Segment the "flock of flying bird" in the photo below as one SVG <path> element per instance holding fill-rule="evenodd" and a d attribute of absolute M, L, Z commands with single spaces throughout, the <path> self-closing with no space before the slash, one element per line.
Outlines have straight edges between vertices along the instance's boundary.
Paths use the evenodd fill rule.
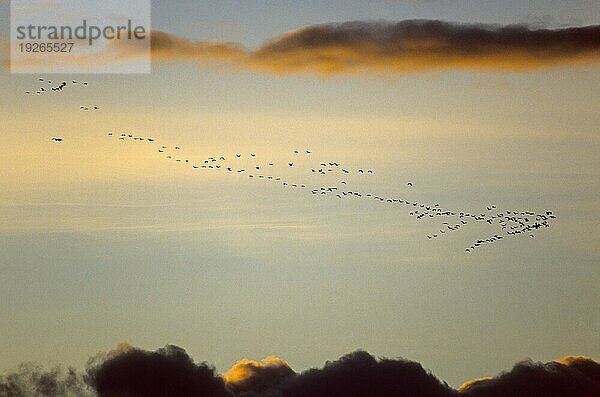
<path fill-rule="evenodd" d="M 288 168 L 299 168 L 299 163 L 304 157 L 313 155 L 311 150 L 291 150 L 292 159 L 281 164 L 270 161 L 263 161 L 254 153 L 245 154 L 237 153 L 230 155 L 219 154 L 196 161 L 184 156 L 181 146 L 170 146 L 158 144 L 154 138 L 138 136 L 130 133 L 116 134 L 108 131 L 107 135 L 122 141 L 128 140 L 155 144 L 157 152 L 166 159 L 190 167 L 195 170 L 218 171 L 234 175 L 245 175 L 249 178 L 260 180 L 271 181 L 287 188 L 302 190 L 314 196 L 330 196 L 339 199 L 370 199 L 382 204 L 399 206 L 406 209 L 409 215 L 417 220 L 430 219 L 442 220 L 441 226 L 434 232 L 425 236 L 430 240 L 437 239 L 474 223 L 482 223 L 488 225 L 497 226 L 497 233 L 473 241 L 471 245 L 465 248 L 466 253 L 470 253 L 483 246 L 498 242 L 508 237 L 524 236 L 535 237 L 535 232 L 548 227 L 556 217 L 552 211 L 537 213 L 529 211 L 499 210 L 496 205 L 487 206 L 485 212 L 476 212 L 458 211 L 441 207 L 439 203 L 427 203 L 397 196 L 387 197 L 370 192 L 350 188 L 350 177 L 358 175 L 367 176 L 375 174 L 372 169 L 344 167 L 340 162 L 317 162 L 303 170 L 310 175 L 332 175 L 338 177 L 340 183 L 308 186 L 310 184 L 289 180 L 282 171 L 281 166 Z M 251 159 L 253 166 L 242 165 L 242 158 Z M 406 181 L 407 190 L 413 188 L 414 184 Z"/>
<path fill-rule="evenodd" d="M 47 80 L 43 78 L 39 78 L 39 83 L 46 83 L 51 86 L 49 87 L 52 92 L 61 92 L 67 87 L 68 83 L 67 81 L 63 81 L 56 86 L 57 82 L 53 84 L 52 80 Z M 34 92 L 38 95 L 42 95 L 49 92 L 43 85 Z M 79 85 L 78 81 L 72 80 L 70 85 Z M 25 95 L 32 95 L 34 91 L 25 91 Z M 88 86 L 88 82 L 82 82 L 81 84 L 84 86 Z"/>
<path fill-rule="evenodd" d="M 528 211 L 500 210 L 494 205 L 487 206 L 485 210 L 480 212 L 459 211 L 441 207 L 439 203 L 426 203 L 399 196 L 387 197 L 358 189 L 351 188 L 349 184 L 352 177 L 357 175 L 367 177 L 374 174 L 374 170 L 367 168 L 349 168 L 336 161 L 316 162 L 304 170 L 310 175 L 330 175 L 338 178 L 338 183 L 309 186 L 307 182 L 303 183 L 289 180 L 279 166 L 298 169 L 304 157 L 312 157 L 312 151 L 307 149 L 295 149 L 291 151 L 293 158 L 279 165 L 272 161 L 259 162 L 260 158 L 254 153 L 210 156 L 197 162 L 185 157 L 180 146 L 159 145 L 154 138 L 138 136 L 131 133 L 118 133 L 108 132 L 108 136 L 123 141 L 130 140 L 155 144 L 157 152 L 166 159 L 190 167 L 195 170 L 218 171 L 234 175 L 243 175 L 256 180 L 271 181 L 287 188 L 302 190 L 313 196 L 325 197 L 329 196 L 339 199 L 368 199 L 383 204 L 405 208 L 410 216 L 417 220 L 436 219 L 442 221 L 435 231 L 425 236 L 429 240 L 436 240 L 464 228 L 471 224 L 478 223 L 497 227 L 496 233 L 475 240 L 464 250 L 468 253 L 487 245 L 499 242 L 506 238 L 521 236 L 535 237 L 537 231 L 550 227 L 551 223 L 556 217 L 552 211 L 536 212 Z M 60 93 L 68 84 L 63 81 L 51 90 Z M 100 110 L 98 106 L 80 106 L 80 111 Z M 253 166 L 242 166 L 242 157 L 252 160 Z M 64 138 L 56 136 L 51 139 L 56 143 L 62 143 Z M 42 86 L 36 93 L 40 95 L 47 92 Z M 409 180 L 406 184 L 407 189 L 412 189 L 414 185 Z M 72 80 L 71 85 L 77 85 L 78 81 Z M 82 86 L 87 86 L 88 82 L 82 82 Z M 53 81 L 47 80 L 51 86 Z M 40 82 L 46 81 L 40 77 Z"/>
<path fill-rule="evenodd" d="M 50 91 L 46 90 L 46 89 L 43 85 L 36 90 L 37 91 L 25 91 L 25 95 L 32 95 L 34 92 L 38 95 L 43 95 L 52 92 L 59 93 L 63 92 L 64 89 L 70 85 L 73 86 L 77 86 L 88 87 L 89 83 L 85 81 L 79 82 L 75 80 L 71 80 L 70 83 L 63 81 L 59 83 L 55 83 L 51 80 L 47 80 L 43 78 L 39 78 L 38 81 L 40 84 L 47 83 L 50 87 Z M 80 111 L 89 111 L 93 110 L 96 111 L 100 110 L 99 106 L 80 106 Z M 62 137 L 54 136 L 51 140 L 57 143 L 64 142 Z"/>

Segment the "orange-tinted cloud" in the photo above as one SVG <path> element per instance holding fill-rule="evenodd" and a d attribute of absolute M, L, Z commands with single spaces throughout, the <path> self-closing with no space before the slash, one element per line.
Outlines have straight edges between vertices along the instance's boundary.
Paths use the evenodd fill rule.
<path fill-rule="evenodd" d="M 568 366 L 576 366 L 580 364 L 581 363 L 585 363 L 592 362 L 594 361 L 590 358 L 592 357 L 582 356 L 565 356 L 555 361 L 557 362 Z"/>
<path fill-rule="evenodd" d="M 152 58 L 156 61 L 171 61 L 182 60 L 202 62 L 222 62 L 232 64 L 243 63 L 247 57 L 247 53 L 242 46 L 234 43 L 203 41 L 195 41 L 175 36 L 164 32 L 156 31 L 152 31 L 151 39 L 152 47 Z"/>
<path fill-rule="evenodd" d="M 295 73 L 309 73 L 324 75 L 359 73 L 400 74 L 436 70 L 520 71 L 555 66 L 594 63 L 600 62 L 600 25 L 555 29 L 533 29 L 523 25 L 500 26 L 477 24 L 459 24 L 433 20 L 407 20 L 398 22 L 353 22 L 309 26 L 274 38 L 255 50 L 247 50 L 238 44 L 187 40 L 162 32 L 154 32 L 152 38 L 153 56 L 156 61 L 193 61 L 201 63 L 217 62 L 236 68 L 280 74 Z"/>
<path fill-rule="evenodd" d="M 493 379 L 492 377 L 481 377 L 483 378 L 478 378 L 464 382 L 457 390 L 457 391 L 462 392 L 466 391 L 471 388 L 477 386 L 478 384 L 482 384 Z"/>
<path fill-rule="evenodd" d="M 232 366 L 223 376 L 224 379 L 229 389 L 236 394 L 244 392 L 263 392 L 274 386 L 279 384 L 288 378 L 297 374 L 290 368 L 288 363 L 277 357 L 271 356 L 259 361 L 244 359 L 239 361 Z"/>

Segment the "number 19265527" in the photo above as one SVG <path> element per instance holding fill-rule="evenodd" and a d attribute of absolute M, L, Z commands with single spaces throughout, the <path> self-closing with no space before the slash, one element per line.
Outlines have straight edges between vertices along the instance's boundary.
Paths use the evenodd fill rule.
<path fill-rule="evenodd" d="M 20 52 L 25 53 L 70 53 L 73 48 L 75 43 L 40 43 L 35 42 L 31 43 L 19 43 Z"/>

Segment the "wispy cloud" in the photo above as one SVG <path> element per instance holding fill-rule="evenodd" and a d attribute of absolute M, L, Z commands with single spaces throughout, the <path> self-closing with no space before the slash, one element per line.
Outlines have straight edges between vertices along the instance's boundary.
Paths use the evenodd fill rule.
<path fill-rule="evenodd" d="M 240 64 L 245 62 L 249 54 L 240 44 L 225 42 L 195 41 L 173 35 L 159 31 L 153 31 L 151 36 L 152 50 L 152 56 L 154 61 L 164 61 L 185 60 L 201 62 L 209 61 L 214 62 L 224 62 L 234 64 Z"/>

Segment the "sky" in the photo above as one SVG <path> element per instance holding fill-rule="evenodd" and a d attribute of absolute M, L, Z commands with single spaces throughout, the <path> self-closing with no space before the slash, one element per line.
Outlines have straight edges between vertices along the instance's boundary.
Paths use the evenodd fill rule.
<path fill-rule="evenodd" d="M 16 75 L 0 69 L 0 275 L 0 372 L 27 361 L 82 366 L 90 356 L 125 342 L 150 351 L 170 343 L 184 347 L 194 358 L 214 364 L 221 373 L 242 358 L 282 357 L 298 372 L 360 348 L 378 356 L 414 359 L 454 387 L 479 376 L 493 376 L 525 357 L 546 362 L 569 354 L 599 357 L 600 311 L 600 246 L 600 139 L 600 76 L 597 62 L 574 62 L 563 52 L 538 66 L 516 55 L 509 68 L 492 56 L 406 70 L 403 63 L 359 63 L 363 69 L 323 70 L 310 50 L 293 48 L 282 34 L 318 24 L 422 19 L 473 24 L 528 24 L 531 29 L 577 27 L 598 24 L 600 9 L 595 1 L 401 1 L 186 1 L 152 3 L 152 29 L 196 43 L 202 40 L 237 44 L 245 50 L 221 64 L 186 57 L 186 46 L 163 52 L 148 75 L 41 76 L 58 80 L 85 79 L 90 86 L 73 88 L 63 95 L 27 96 L 39 84 L 37 75 Z M 441 222 L 415 220 L 406 209 L 366 200 L 342 200 L 235 175 L 196 169 L 165 159 L 157 145 L 181 146 L 181 155 L 191 159 L 243 153 L 239 168 L 274 162 L 274 169 L 292 182 L 321 183 L 307 170 L 323 161 L 339 162 L 349 169 L 373 169 L 373 175 L 348 177 L 356 189 L 478 213 L 488 206 L 539 213 L 552 210 L 558 219 L 532 238 L 519 236 L 466 253 L 469 243 L 490 231 L 483 224 L 437 239 L 427 239 Z M 10 14 L 7 1 L 0 1 L 0 34 L 7 35 Z M 122 132 L 156 139 L 156 143 L 117 140 Z M 301 51 L 293 69 L 279 49 Z M 81 105 L 101 107 L 97 112 L 79 112 Z M 55 135 L 65 139 L 59 145 L 50 141 Z M 282 45 L 273 50 L 265 42 Z"/>

